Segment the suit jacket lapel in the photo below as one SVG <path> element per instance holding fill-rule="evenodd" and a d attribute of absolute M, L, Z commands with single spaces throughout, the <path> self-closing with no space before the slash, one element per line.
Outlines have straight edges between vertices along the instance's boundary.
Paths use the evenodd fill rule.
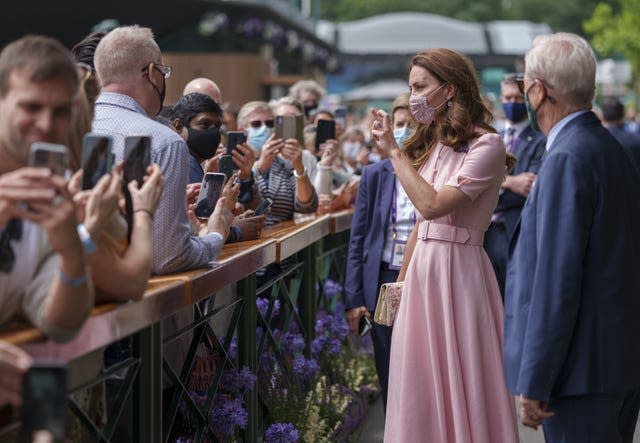
<path fill-rule="evenodd" d="M 380 181 L 380 199 L 377 207 L 379 208 L 381 220 L 381 226 L 385 229 L 387 225 L 390 215 L 393 192 L 395 191 L 395 174 L 390 161 L 387 161 L 382 171 Z"/>

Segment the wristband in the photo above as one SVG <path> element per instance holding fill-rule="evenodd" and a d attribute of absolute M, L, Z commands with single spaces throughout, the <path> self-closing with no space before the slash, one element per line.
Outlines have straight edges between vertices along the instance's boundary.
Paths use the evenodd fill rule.
<path fill-rule="evenodd" d="M 293 172 L 294 177 L 298 178 L 302 178 L 306 176 L 307 175 L 307 171 L 306 168 L 303 168 L 303 172 L 301 174 L 297 174 L 297 173 L 294 167 Z"/>
<path fill-rule="evenodd" d="M 77 287 L 85 283 L 87 279 L 87 277 L 86 272 L 82 272 L 84 273 L 79 277 L 75 279 L 69 277 L 65 275 L 61 269 L 59 271 L 59 278 L 62 283 L 70 287 Z"/>
<path fill-rule="evenodd" d="M 96 250 L 96 246 L 92 240 L 90 235 L 84 224 L 81 223 L 77 225 L 77 232 L 86 252 L 89 254 L 93 254 Z"/>

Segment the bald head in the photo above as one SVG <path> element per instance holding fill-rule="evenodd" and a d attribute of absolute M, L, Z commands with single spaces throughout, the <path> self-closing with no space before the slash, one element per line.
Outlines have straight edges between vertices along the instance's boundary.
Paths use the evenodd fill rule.
<path fill-rule="evenodd" d="M 195 92 L 204 94 L 209 96 L 215 100 L 217 104 L 222 104 L 222 95 L 220 89 L 217 84 L 213 81 L 207 78 L 196 78 L 187 83 L 185 87 L 183 92 L 183 96 Z"/>

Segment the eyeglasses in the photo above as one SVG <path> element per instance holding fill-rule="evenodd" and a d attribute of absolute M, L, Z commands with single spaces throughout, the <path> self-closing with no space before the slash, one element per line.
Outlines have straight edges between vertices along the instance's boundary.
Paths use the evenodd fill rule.
<path fill-rule="evenodd" d="M 524 96 L 524 94 L 529 91 L 525 91 L 524 79 L 524 75 L 520 75 L 516 78 L 516 82 L 519 90 Z M 547 89 L 553 89 L 553 87 L 547 84 L 544 80 L 540 79 L 534 79 L 535 83 L 535 80 L 539 80 L 542 85 Z M 555 98 L 551 96 L 550 96 L 547 91 L 546 97 L 549 101 L 550 103 L 555 104 L 556 102 Z"/>
<path fill-rule="evenodd" d="M 164 79 L 168 79 L 171 75 L 173 70 L 173 67 L 154 63 L 153 65 L 155 70 L 159 72 L 163 75 Z M 147 66 L 142 69 L 142 72 L 148 71 L 149 67 Z"/>
<path fill-rule="evenodd" d="M 274 122 L 273 118 L 268 120 L 263 120 L 265 121 L 258 120 L 254 120 L 249 123 L 252 128 L 257 129 L 265 125 L 269 128 L 273 128 L 274 126 Z"/>

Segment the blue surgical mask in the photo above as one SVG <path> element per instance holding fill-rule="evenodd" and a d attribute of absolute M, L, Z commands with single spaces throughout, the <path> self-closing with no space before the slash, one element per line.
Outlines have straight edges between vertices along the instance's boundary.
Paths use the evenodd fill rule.
<path fill-rule="evenodd" d="M 513 123 L 517 123 L 523 121 L 527 116 L 527 108 L 525 103 L 515 102 L 506 102 L 502 104 L 504 113 L 506 118 Z"/>
<path fill-rule="evenodd" d="M 260 126 L 262 127 L 256 128 L 251 127 L 247 128 L 248 138 L 248 144 L 254 149 L 259 152 L 260 152 L 271 134 L 271 130 L 265 125 Z"/>
<path fill-rule="evenodd" d="M 415 131 L 408 126 L 406 126 L 399 128 L 395 128 L 393 131 L 394 137 L 399 148 L 402 149 L 404 148 L 404 143 Z"/>

